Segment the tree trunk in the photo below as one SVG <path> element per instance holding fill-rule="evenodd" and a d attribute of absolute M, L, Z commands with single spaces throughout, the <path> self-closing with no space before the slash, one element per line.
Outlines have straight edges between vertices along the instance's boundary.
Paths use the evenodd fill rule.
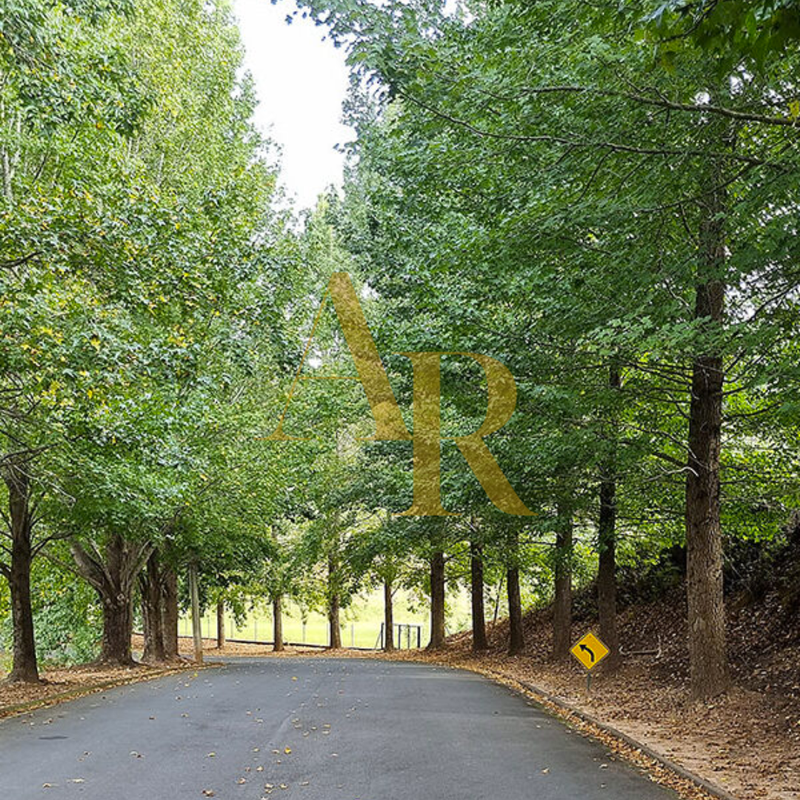
<path fill-rule="evenodd" d="M 495 599 L 493 614 L 493 620 L 492 622 L 493 626 L 497 624 L 498 617 L 499 615 L 500 603 L 504 588 L 505 574 L 501 579 L 497 592 Z"/>
<path fill-rule="evenodd" d="M 338 594 L 335 594 L 331 597 L 329 609 L 329 648 L 333 650 L 342 648 L 340 617 L 340 604 Z"/>
<path fill-rule="evenodd" d="M 134 576 L 131 581 L 127 577 L 130 554 L 122 537 L 112 536 L 106 548 L 105 569 L 105 590 L 101 595 L 103 606 L 103 629 L 102 646 L 100 659 L 101 663 L 123 666 L 130 666 L 134 663 L 131 650 L 132 620 L 132 592 Z"/>
<path fill-rule="evenodd" d="M 87 550 L 79 541 L 70 540 L 70 548 L 78 571 L 98 593 L 103 607 L 103 633 L 100 663 L 123 666 L 134 665 L 131 652 L 132 616 L 132 597 L 139 573 L 152 552 L 152 546 L 145 542 L 133 543 L 116 534 L 107 539 L 102 555 L 96 543 L 89 539 Z"/>
<path fill-rule="evenodd" d="M 393 619 L 393 598 L 392 583 L 390 579 L 384 580 L 384 638 L 383 651 L 390 652 L 394 650 Z"/>
<path fill-rule="evenodd" d="M 9 567 L 3 570 L 9 582 L 11 598 L 13 635 L 13 662 L 11 672 L 7 678 L 8 682 L 39 682 L 39 677 L 35 643 L 30 584 L 31 567 L 33 558 L 32 545 L 32 534 L 33 522 L 30 510 L 30 481 L 26 461 L 20 457 L 9 457 L 3 472 L 3 479 L 7 486 L 9 499 L 9 515 L 11 526 L 11 561 Z"/>
<path fill-rule="evenodd" d="M 445 557 L 443 551 L 436 551 L 433 555 L 430 565 L 431 593 L 431 637 L 427 649 L 432 650 L 442 649 L 446 646 L 445 637 Z"/>
<path fill-rule="evenodd" d="M 337 569 L 336 559 L 329 555 L 328 564 L 329 598 L 328 618 L 329 622 L 329 645 L 330 649 L 341 649 L 342 645 L 341 637 L 340 616 L 340 598 L 338 590 L 336 586 L 337 577 L 336 573 Z"/>
<path fill-rule="evenodd" d="M 600 487 L 599 550 L 599 558 L 597 588 L 600 637 L 611 652 L 605 662 L 612 667 L 617 666 L 619 661 L 619 645 L 617 625 L 616 586 L 615 497 L 616 487 L 614 481 L 604 479 Z"/>
<path fill-rule="evenodd" d="M 272 600 L 273 620 L 273 651 L 280 652 L 284 650 L 282 619 L 282 599 L 281 595 L 275 595 Z"/>
<path fill-rule="evenodd" d="M 101 654 L 99 661 L 104 664 L 129 667 L 134 665 L 131 648 L 132 622 L 132 605 L 130 595 L 119 594 L 115 597 L 103 598 L 103 630 Z"/>
<path fill-rule="evenodd" d="M 555 559 L 555 591 L 553 613 L 553 658 L 557 660 L 565 659 L 569 656 L 571 634 L 572 608 L 571 574 L 572 548 L 572 512 L 560 505 L 558 515 L 558 524 Z"/>
<path fill-rule="evenodd" d="M 686 514 L 688 637 L 692 695 L 696 698 L 711 697 L 727 689 L 730 681 L 726 654 L 722 572 L 723 556 L 720 520 L 720 464 L 723 374 L 722 358 L 717 356 L 703 356 L 695 360 L 693 371 L 689 432 L 689 455 L 686 488 Z M 711 282 L 697 288 L 696 317 L 718 321 L 722 318 L 724 295 L 722 284 Z"/>
<path fill-rule="evenodd" d="M 163 626 L 162 624 L 164 652 L 165 660 L 172 661 L 179 659 L 178 635 L 179 609 L 178 604 L 178 581 L 177 574 L 172 567 L 165 567 L 163 571 L 162 590 L 163 595 L 162 614 Z"/>
<path fill-rule="evenodd" d="M 201 622 L 201 618 L 199 594 L 199 587 L 198 568 L 196 562 L 190 562 L 188 569 L 188 575 L 191 609 L 193 639 L 194 659 L 196 663 L 203 664 L 204 660 Z"/>
<path fill-rule="evenodd" d="M 716 339 L 723 330 L 725 298 L 724 270 L 726 257 L 725 220 L 727 209 L 727 177 L 719 160 L 713 160 L 700 197 L 701 211 L 698 240 L 698 270 L 694 315 L 699 331 L 712 337 L 710 343 L 703 343 L 693 363 L 689 420 L 686 496 L 687 595 L 688 607 L 688 642 L 692 696 L 698 699 L 711 697 L 727 689 L 730 683 L 727 658 L 722 566 L 723 554 L 720 518 L 720 473 L 724 372 L 723 360 Z M 727 123 L 720 140 L 724 148 L 734 149 L 736 128 Z"/>
<path fill-rule="evenodd" d="M 217 648 L 221 649 L 225 647 L 226 640 L 225 629 L 225 607 L 224 600 L 218 600 L 216 609 L 217 625 Z"/>
<path fill-rule="evenodd" d="M 619 642 L 617 625 L 616 577 L 616 459 L 614 443 L 612 443 L 612 450 L 606 463 L 599 490 L 600 510 L 598 526 L 598 541 L 599 557 L 597 585 L 600 637 L 611 652 L 605 661 L 605 670 L 615 669 L 619 662 Z M 621 384 L 619 370 L 612 366 L 609 372 L 609 387 L 614 390 L 619 390 Z M 612 430 L 611 436 L 616 437 L 616 430 Z"/>
<path fill-rule="evenodd" d="M 12 544 L 12 562 L 9 581 L 11 598 L 13 633 L 13 663 L 12 670 L 8 677 L 8 682 L 39 682 L 38 666 L 35 645 L 33 616 L 31 600 L 30 577 L 32 560 L 29 542 L 15 540 Z"/>
<path fill-rule="evenodd" d="M 471 575 L 471 601 L 473 637 L 472 646 L 473 651 L 479 652 L 488 649 L 485 620 L 483 558 L 483 549 L 478 543 L 473 541 L 470 545 Z"/>
<path fill-rule="evenodd" d="M 516 655 L 522 653 L 525 646 L 521 598 L 519 574 L 519 568 L 516 564 L 508 568 L 506 577 L 509 615 L 509 628 L 510 632 L 509 649 L 509 655 Z"/>
<path fill-rule="evenodd" d="M 142 606 L 144 645 L 142 660 L 147 663 L 157 663 L 166 661 L 164 643 L 162 602 L 163 598 L 161 569 L 159 565 L 157 552 L 155 551 L 150 555 L 145 569 L 139 577 Z"/>

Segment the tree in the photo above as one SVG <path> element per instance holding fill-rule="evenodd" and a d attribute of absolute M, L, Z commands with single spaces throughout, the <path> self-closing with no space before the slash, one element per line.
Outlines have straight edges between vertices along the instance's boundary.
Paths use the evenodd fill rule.
<path fill-rule="evenodd" d="M 746 2 L 734 2 L 730 0 L 699 0 L 695 2 L 669 1 L 652 4 L 652 9 L 645 18 L 646 28 L 659 44 L 663 58 L 669 63 L 673 62 L 688 41 L 715 55 L 720 70 L 731 70 L 743 63 L 752 62 L 762 66 L 771 58 L 778 56 L 800 38 L 800 26 L 797 21 L 800 8 L 795 0 L 750 0 Z"/>
<path fill-rule="evenodd" d="M 166 629 L 165 656 L 177 657 L 177 588 L 174 570 L 189 551 L 180 539 L 197 533 L 186 509 L 206 492 L 211 466 L 233 466 L 225 450 L 237 446 L 231 430 L 246 418 L 248 435 L 253 435 L 255 394 L 264 388 L 254 377 L 282 340 L 276 305 L 285 298 L 271 287 L 293 264 L 282 217 L 271 209 L 276 179 L 267 145 L 249 123 L 255 102 L 249 78 L 238 73 L 241 54 L 230 12 L 224 5 L 137 4 L 80 2 L 80 8 L 32 0 L 15 6 L 4 19 L 2 122 L 0 133 L 2 180 L 3 347 L 0 359 L 3 419 L 14 420 L 13 430 L 2 429 L 3 453 L 26 466 L 24 498 L 40 512 L 11 503 L 31 523 L 9 527 L 9 538 L 19 542 L 4 574 L 13 575 L 14 596 L 28 592 L 23 575 L 34 555 L 43 551 L 64 562 L 58 539 L 71 538 L 76 569 L 99 591 L 106 613 L 102 658 L 129 664 L 130 601 L 143 564 L 147 658 L 161 658 L 159 617 Z M 35 678 L 30 619 L 19 625 L 21 667 L 13 674 Z M 30 604 L 21 596 L 16 606 L 24 618 Z M 168 571 L 158 575 L 156 558 L 163 558 Z"/>
<path fill-rule="evenodd" d="M 9 582 L 13 625 L 13 667 L 8 679 L 12 681 L 35 682 L 39 680 L 34 636 L 30 578 L 33 555 L 32 541 L 33 516 L 30 506 L 31 482 L 27 470 L 27 465 L 23 456 L 16 454 L 7 458 L 3 468 L 3 479 L 8 489 L 9 523 L 11 542 L 9 565 L 0 564 L 0 571 Z"/>
<path fill-rule="evenodd" d="M 81 328 L 87 330 L 98 317 L 92 306 L 97 296 L 83 281 L 65 276 L 65 248 L 79 240 L 81 206 L 85 200 L 75 188 L 75 172 L 99 167 L 76 155 L 89 137 L 108 139 L 128 137 L 140 123 L 144 102 L 142 87 L 131 73 L 114 28 L 123 23 L 130 6 L 126 2 L 82 3 L 83 16 L 71 14 L 74 5 L 32 1 L 3 10 L 3 44 L 0 50 L 0 68 L 5 75 L 0 96 L 0 158 L 2 222 L 1 249 L 4 347 L 0 359 L 3 471 L 9 498 L 9 561 L 1 568 L 11 587 L 15 620 L 15 662 L 11 680 L 38 681 L 30 597 L 30 562 L 47 541 L 33 542 L 37 520 L 30 506 L 40 486 L 36 458 L 63 443 L 63 424 L 87 409 L 63 378 L 84 367 L 86 352 L 74 338 Z M 49 197 L 41 189 L 54 175 L 63 177 Z M 106 61 L 108 70 L 96 71 L 96 64 Z M 56 318 L 61 324 L 54 329 L 50 324 Z"/>
<path fill-rule="evenodd" d="M 740 439 L 729 457 L 720 448 L 724 427 L 738 427 L 735 395 L 751 399 L 751 413 L 767 419 L 787 333 L 784 314 L 791 290 L 788 229 L 769 208 L 795 208 L 796 192 L 786 179 L 798 169 L 787 130 L 792 124 L 794 58 L 755 57 L 755 51 L 723 43 L 725 27 L 740 14 L 756 22 L 743 37 L 785 35 L 786 5 L 719 3 L 662 6 L 664 19 L 684 21 L 697 11 L 698 28 L 672 41 L 643 21 L 654 5 L 634 3 L 620 10 L 569 3 L 505 3 L 472 9 L 472 15 L 444 14 L 437 2 L 391 3 L 366 9 L 358 3 L 309 0 L 300 4 L 349 48 L 353 70 L 378 86 L 370 94 L 355 92 L 349 107 L 357 132 L 351 247 L 375 272 L 371 282 L 393 313 L 385 328 L 413 338 L 412 327 L 425 326 L 424 341 L 441 350 L 457 334 L 458 348 L 503 354 L 513 340 L 519 347 L 509 358 L 515 375 L 539 375 L 544 352 L 553 360 L 569 355 L 560 374 L 546 372 L 529 393 L 574 393 L 570 425 L 552 424 L 546 440 L 552 459 L 538 474 L 552 490 L 544 504 L 554 506 L 569 462 L 581 465 L 569 478 L 569 486 L 603 483 L 609 455 L 597 442 L 609 422 L 602 399 L 612 367 L 626 374 L 619 420 L 615 497 L 617 534 L 652 530 L 647 513 L 654 505 L 669 522 L 661 541 L 678 535 L 672 520 L 683 515 L 689 553 L 690 656 L 695 696 L 708 697 L 726 688 L 721 570 L 724 470 L 742 470 L 748 440 Z M 579 456 L 559 457 L 564 429 L 580 432 Z M 608 481 L 603 519 L 604 587 L 608 587 Z M 660 36 L 658 62 L 643 41 Z M 731 479 L 726 486 L 733 504 L 742 489 Z M 675 474 L 687 478 L 683 498 L 676 491 Z M 581 493 L 580 517 L 590 510 L 587 494 Z M 725 49 L 721 63 L 707 50 Z M 553 423 L 566 416 L 554 405 Z"/>
<path fill-rule="evenodd" d="M 484 600 L 484 577 L 483 546 L 476 531 L 474 536 L 470 541 L 471 613 L 472 611 L 473 651 L 480 652 L 489 648 L 486 632 Z"/>
<path fill-rule="evenodd" d="M 598 549 L 597 602 L 601 638 L 610 651 L 608 661 L 612 669 L 618 665 L 620 656 L 617 623 L 617 596 L 616 529 L 617 509 L 616 505 L 617 483 L 617 446 L 618 430 L 612 429 L 608 434 L 608 450 L 599 487 Z M 612 366 L 609 371 L 609 388 L 614 392 L 621 390 L 621 378 L 619 370 Z"/>

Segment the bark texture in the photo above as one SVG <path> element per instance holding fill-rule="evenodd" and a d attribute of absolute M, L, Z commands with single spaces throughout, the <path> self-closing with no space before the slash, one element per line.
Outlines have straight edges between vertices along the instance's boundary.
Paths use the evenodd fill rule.
<path fill-rule="evenodd" d="M 8 491 L 10 533 L 10 564 L 2 566 L 2 572 L 9 582 L 11 601 L 13 637 L 13 660 L 12 669 L 7 679 L 10 682 L 28 682 L 35 683 L 39 681 L 38 666 L 35 646 L 34 625 L 31 598 L 30 579 L 33 551 L 32 539 L 33 519 L 30 506 L 31 494 L 31 483 L 26 459 L 21 456 L 8 457 L 1 473 Z"/>
<path fill-rule="evenodd" d="M 559 507 L 555 562 L 555 592 L 553 608 L 553 659 L 562 660 L 568 658 L 571 641 L 572 604 L 571 564 L 573 529 L 572 512 L 563 505 Z"/>
<path fill-rule="evenodd" d="M 485 618 L 483 554 L 483 549 L 479 543 L 472 541 L 470 545 L 472 629 L 473 631 L 472 650 L 478 652 L 486 650 L 488 646 Z"/>
<path fill-rule="evenodd" d="M 705 699 L 725 691 L 730 683 L 727 658 L 722 566 L 723 554 L 720 514 L 720 463 L 722 432 L 724 365 L 718 338 L 723 329 L 726 291 L 724 274 L 726 257 L 725 222 L 728 205 L 725 174 L 721 163 L 715 160 L 709 166 L 700 200 L 697 278 L 694 316 L 698 331 L 708 337 L 698 349 L 700 354 L 693 361 L 689 418 L 685 521 L 686 525 L 688 632 L 691 689 L 694 699 Z M 731 150 L 735 145 L 736 129 L 730 125 L 722 132 L 721 145 Z"/>
<path fill-rule="evenodd" d="M 439 550 L 433 554 L 430 564 L 431 596 L 431 637 L 427 649 L 432 650 L 442 649 L 446 646 L 445 637 L 445 557 L 443 551 Z"/>
<path fill-rule="evenodd" d="M 342 645 L 340 619 L 340 598 L 338 589 L 336 584 L 338 579 L 337 572 L 337 565 L 336 561 L 333 557 L 329 557 L 328 564 L 329 596 L 328 612 L 329 628 L 329 647 L 332 649 L 341 649 Z"/>
<path fill-rule="evenodd" d="M 597 588 L 600 637 L 610 650 L 610 655 L 606 658 L 604 669 L 609 670 L 618 667 L 620 657 L 617 618 L 616 539 L 616 449 L 612 441 L 612 448 L 603 470 L 599 492 L 600 508 L 598 526 L 598 540 L 599 556 Z M 621 383 L 619 370 L 612 366 L 609 371 L 609 388 L 619 391 Z M 615 439 L 617 430 L 613 429 L 610 434 Z"/>
<path fill-rule="evenodd" d="M 384 640 L 383 647 L 384 651 L 389 652 L 393 651 L 395 647 L 394 643 L 393 600 L 393 592 L 391 580 L 384 580 Z"/>
<path fill-rule="evenodd" d="M 506 577 L 509 615 L 509 625 L 510 635 L 508 651 L 510 655 L 516 655 L 523 652 L 525 644 L 519 574 L 519 567 L 515 565 L 508 568 Z"/>
<path fill-rule="evenodd" d="M 131 649 L 132 621 L 132 606 L 131 597 L 120 594 L 107 598 L 103 603 L 103 630 L 100 663 L 121 666 L 131 666 L 135 664 Z"/>
<path fill-rule="evenodd" d="M 76 540 L 70 541 L 70 548 L 77 570 L 98 593 L 103 609 L 103 631 L 101 652 L 99 662 L 112 665 L 129 666 L 134 664 L 131 651 L 132 617 L 132 595 L 139 574 L 153 549 L 148 543 L 128 542 L 116 533 L 108 537 L 103 547 L 91 539 L 82 544 Z"/>
<path fill-rule="evenodd" d="M 164 637 L 163 592 L 161 571 L 157 553 L 155 550 L 148 559 L 146 567 L 140 574 L 139 579 L 143 622 L 144 644 L 142 660 L 147 663 L 157 663 L 166 661 Z"/>
<path fill-rule="evenodd" d="M 203 664 L 204 660 L 201 625 L 201 615 L 199 595 L 199 585 L 198 566 L 196 562 L 191 562 L 188 568 L 188 576 L 191 604 L 194 655 L 195 663 Z"/>
<path fill-rule="evenodd" d="M 217 634 L 217 648 L 220 649 L 224 648 L 226 642 L 225 625 L 225 605 L 223 600 L 218 600 L 216 608 Z"/>
<path fill-rule="evenodd" d="M 163 596 L 162 611 L 162 618 L 163 622 L 162 629 L 165 660 L 172 661 L 179 659 L 178 638 L 179 607 L 178 602 L 178 580 L 176 571 L 170 566 L 166 566 L 163 571 L 162 592 Z"/>
<path fill-rule="evenodd" d="M 722 412 L 723 366 L 721 356 L 709 355 L 696 359 L 693 368 L 689 431 L 689 453 L 686 489 L 686 515 L 688 634 L 692 695 L 696 698 L 711 697 L 727 689 L 730 683 L 725 644 L 725 615 L 723 599 L 723 555 L 720 519 L 720 463 Z M 716 281 L 697 287 L 696 317 L 721 321 L 724 302 L 724 288 Z"/>
<path fill-rule="evenodd" d="M 275 595 L 272 600 L 273 622 L 273 651 L 280 652 L 284 650 L 282 618 L 282 599 L 281 595 Z"/>

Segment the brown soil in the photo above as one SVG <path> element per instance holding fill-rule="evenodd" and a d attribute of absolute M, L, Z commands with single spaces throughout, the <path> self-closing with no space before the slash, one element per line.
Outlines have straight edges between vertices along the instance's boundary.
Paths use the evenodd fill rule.
<path fill-rule="evenodd" d="M 266 655 L 276 656 L 286 655 L 295 656 L 299 654 L 306 655 L 329 653 L 326 648 L 316 648 L 288 647 L 281 653 L 275 653 L 270 645 L 260 645 L 244 644 L 228 641 L 223 649 L 217 648 L 216 639 L 210 638 L 203 638 L 203 645 L 204 657 L 212 660 L 217 657 L 223 656 L 228 657 L 245 656 L 256 657 Z M 179 653 L 183 656 L 190 659 L 194 656 L 193 639 L 182 635 L 179 639 Z M 143 636 L 134 634 L 132 641 L 132 645 L 135 652 L 140 652 L 143 648 Z"/>
<path fill-rule="evenodd" d="M 651 666 L 644 663 L 627 663 L 614 675 L 596 675 L 588 695 L 583 671 L 580 665 L 536 663 L 526 656 L 511 657 L 496 655 L 476 657 L 462 650 L 453 649 L 435 657 L 435 661 L 528 683 L 630 736 L 678 764 L 743 800 L 788 800 L 800 798 L 800 748 L 797 735 L 797 711 L 767 695 L 737 687 L 721 698 L 705 703 L 689 703 L 682 685 L 660 683 Z"/>
<path fill-rule="evenodd" d="M 629 606 L 619 616 L 620 636 L 626 656 L 618 672 L 606 675 L 600 666 L 587 695 L 585 673 L 575 659 L 559 665 L 550 661 L 551 619 L 548 609 L 527 614 L 525 620 L 526 650 L 522 656 L 509 657 L 504 653 L 509 634 L 506 620 L 490 629 L 490 652 L 477 658 L 471 652 L 470 632 L 450 637 L 450 649 L 442 656 L 449 664 L 496 671 L 518 680 L 527 681 L 629 735 L 686 768 L 744 800 L 798 800 L 800 792 L 800 619 L 783 605 L 777 593 L 766 594 L 758 603 L 735 598 L 728 606 L 728 642 L 735 685 L 727 694 L 707 702 L 691 702 L 687 694 L 688 654 L 686 650 L 685 597 L 680 586 L 656 602 Z M 595 627 L 591 597 L 577 597 L 573 641 Z"/>

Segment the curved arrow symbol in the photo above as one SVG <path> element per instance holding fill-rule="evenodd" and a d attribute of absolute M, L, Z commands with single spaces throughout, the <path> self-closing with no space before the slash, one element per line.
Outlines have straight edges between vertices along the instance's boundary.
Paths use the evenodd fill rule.
<path fill-rule="evenodd" d="M 584 644 L 580 644 L 579 647 L 582 650 L 588 653 L 590 657 L 591 662 L 594 663 L 595 659 L 595 656 L 592 650 Z"/>

